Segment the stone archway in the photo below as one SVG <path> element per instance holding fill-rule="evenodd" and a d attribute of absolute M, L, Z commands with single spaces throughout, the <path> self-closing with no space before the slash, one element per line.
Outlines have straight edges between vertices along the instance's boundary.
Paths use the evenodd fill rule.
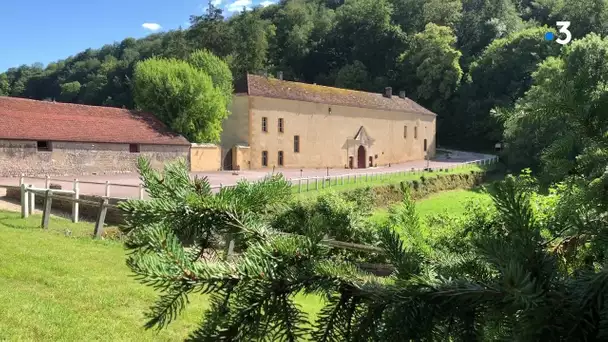
<path fill-rule="evenodd" d="M 362 145 L 360 145 L 357 151 L 358 168 L 366 168 L 366 150 L 364 146 Z"/>

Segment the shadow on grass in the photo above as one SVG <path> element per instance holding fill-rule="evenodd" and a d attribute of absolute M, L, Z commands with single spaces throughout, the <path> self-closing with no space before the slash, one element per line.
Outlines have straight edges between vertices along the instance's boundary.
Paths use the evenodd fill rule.
<path fill-rule="evenodd" d="M 37 225 L 35 221 L 28 219 L 24 219 L 20 217 L 20 213 L 4 212 L 0 212 L 0 225 L 16 229 L 23 229 L 27 230 L 40 229 L 40 221 Z"/>

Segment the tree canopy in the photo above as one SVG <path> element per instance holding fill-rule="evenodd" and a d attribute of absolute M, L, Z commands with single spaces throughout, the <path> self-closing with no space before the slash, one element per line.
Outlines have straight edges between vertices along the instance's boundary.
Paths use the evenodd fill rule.
<path fill-rule="evenodd" d="M 39 63 L 12 68 L 0 74 L 0 94 L 44 100 L 49 99 L 85 104 L 135 108 L 134 70 L 137 63 L 152 58 L 170 58 L 207 65 L 206 60 L 219 59 L 226 63 L 235 80 L 243 79 L 245 72 L 276 75 L 280 70 L 286 79 L 381 93 L 388 86 L 400 91 L 438 114 L 437 144 L 464 149 L 490 149 L 497 143 L 513 137 L 513 122 L 506 123 L 506 116 L 496 114 L 511 111 L 532 85 L 532 75 L 548 57 L 561 58 L 567 49 L 543 38 L 546 32 L 557 33 L 556 21 L 570 20 L 573 43 L 593 33 L 599 36 L 607 35 L 608 0 L 339 0 L 284 0 L 271 5 L 228 15 L 210 2 L 204 13 L 192 14 L 188 28 L 152 34 L 142 39 L 129 38 L 94 49 L 88 49 L 68 58 L 44 66 Z M 540 166 L 540 156 L 521 164 L 512 156 L 518 166 Z M 227 74 L 227 69 L 205 70 L 217 82 L 214 75 Z M 209 51 L 209 55 L 195 54 L 199 50 Z M 222 88 L 226 93 L 229 88 L 227 83 Z M 510 127 L 506 137 L 505 124 Z"/>
<path fill-rule="evenodd" d="M 227 103 L 231 93 L 231 86 L 227 88 L 227 84 L 231 84 L 232 79 L 225 63 L 206 52 L 202 51 L 192 54 L 193 65 L 176 59 L 153 58 L 137 63 L 134 74 L 134 98 L 137 108 L 154 114 L 162 121 L 174 130 L 193 142 L 219 142 L 222 121 L 228 116 Z"/>

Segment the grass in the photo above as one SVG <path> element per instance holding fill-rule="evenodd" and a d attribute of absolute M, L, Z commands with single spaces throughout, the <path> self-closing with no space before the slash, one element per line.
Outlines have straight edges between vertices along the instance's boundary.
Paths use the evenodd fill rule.
<path fill-rule="evenodd" d="M 443 175 L 468 173 L 472 171 L 483 171 L 482 167 L 475 165 L 468 165 L 461 168 L 448 170 L 443 172 L 421 172 L 423 171 L 388 174 L 381 177 L 376 176 L 370 177 L 357 177 L 356 183 L 353 176 L 344 180 L 344 184 L 339 180 L 332 178 L 330 182 L 323 182 L 322 176 L 315 180 L 311 179 L 308 184 L 308 191 L 306 181 L 302 181 L 302 192 L 299 192 L 300 186 L 298 182 L 291 188 L 298 198 L 304 199 L 318 196 L 321 194 L 332 191 L 346 191 L 359 188 L 380 186 L 394 184 L 398 184 L 403 181 L 407 181 L 418 180 L 423 175 L 427 178 L 435 177 L 439 174 Z"/>
<path fill-rule="evenodd" d="M 203 295 L 190 297 L 191 303 L 179 319 L 162 331 L 146 330 L 142 327 L 146 320 L 144 314 L 158 297 L 152 289 L 137 282 L 125 264 L 125 251 L 120 242 L 108 240 L 95 240 L 81 236 L 90 236 L 94 226 L 89 223 L 73 223 L 61 218 L 53 217 L 48 232 L 39 229 L 41 215 L 34 215 L 26 219 L 21 219 L 19 213 L 0 211 L 0 318 L 0 340 L 75 341 L 103 340 L 108 341 L 170 341 L 183 340 L 201 319 L 203 310 L 208 306 Z M 314 318 L 321 305 L 321 298 L 298 296 L 295 300 Z M 66 229 L 72 231 L 72 237 L 64 237 Z"/>
<path fill-rule="evenodd" d="M 461 216 L 466 212 L 468 204 L 473 201 L 479 201 L 483 204 L 487 203 L 489 205 L 491 201 L 490 195 L 480 187 L 472 189 L 461 189 L 443 192 L 431 195 L 416 202 L 416 209 L 423 225 L 427 217 L 436 214 L 447 214 L 454 217 Z M 379 223 L 385 222 L 388 216 L 388 209 L 382 209 L 376 210 L 370 219 Z"/>

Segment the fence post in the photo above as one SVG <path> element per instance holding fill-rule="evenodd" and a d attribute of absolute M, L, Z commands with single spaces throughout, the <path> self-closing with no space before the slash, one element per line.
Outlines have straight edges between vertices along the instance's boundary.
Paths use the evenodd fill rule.
<path fill-rule="evenodd" d="M 309 189 L 309 178 L 306 178 L 306 190 L 308 193 Z"/>
<path fill-rule="evenodd" d="M 27 218 L 29 214 L 28 205 L 29 205 L 28 196 L 28 192 L 25 184 L 21 184 L 21 217 L 23 218 Z"/>
<path fill-rule="evenodd" d="M 29 214 L 33 214 L 35 209 L 35 193 L 29 190 L 27 195 L 29 198 L 29 206 L 28 208 Z M 30 189 L 33 187 L 30 183 L 29 187 Z"/>
<path fill-rule="evenodd" d="M 318 184 L 318 177 L 315 177 L 315 185 L 317 191 L 319 189 Z"/>
<path fill-rule="evenodd" d="M 299 193 L 303 192 L 302 191 L 302 181 L 303 173 L 303 169 L 300 170 L 299 186 Z"/>
<path fill-rule="evenodd" d="M 25 176 L 26 175 L 22 173 L 20 179 L 19 185 L 22 186 L 20 185 L 24 184 Z"/>
<path fill-rule="evenodd" d="M 142 184 L 139 184 L 139 199 L 142 200 L 144 199 L 144 189 Z"/>
<path fill-rule="evenodd" d="M 103 198 L 100 202 L 100 206 L 94 230 L 94 238 L 99 238 L 102 236 L 104 224 L 108 206 L 109 201 L 108 198 Z"/>
<path fill-rule="evenodd" d="M 110 197 L 110 185 L 109 181 L 106 180 L 105 185 L 105 197 Z"/>
<path fill-rule="evenodd" d="M 48 229 L 50 218 L 51 213 L 52 197 L 53 192 L 49 189 L 46 190 L 46 191 L 44 203 L 43 208 L 43 213 L 41 225 L 41 228 L 46 229 L 44 230 Z"/>
<path fill-rule="evenodd" d="M 72 222 L 77 223 L 79 220 L 79 203 L 76 201 L 75 200 L 72 204 Z M 79 184 L 78 179 L 74 179 L 73 186 L 73 192 L 74 190 L 73 197 L 76 200 L 78 200 L 79 198 Z"/>
<path fill-rule="evenodd" d="M 50 176 L 48 175 L 46 175 L 45 184 L 45 188 L 48 189 L 50 188 Z"/>

